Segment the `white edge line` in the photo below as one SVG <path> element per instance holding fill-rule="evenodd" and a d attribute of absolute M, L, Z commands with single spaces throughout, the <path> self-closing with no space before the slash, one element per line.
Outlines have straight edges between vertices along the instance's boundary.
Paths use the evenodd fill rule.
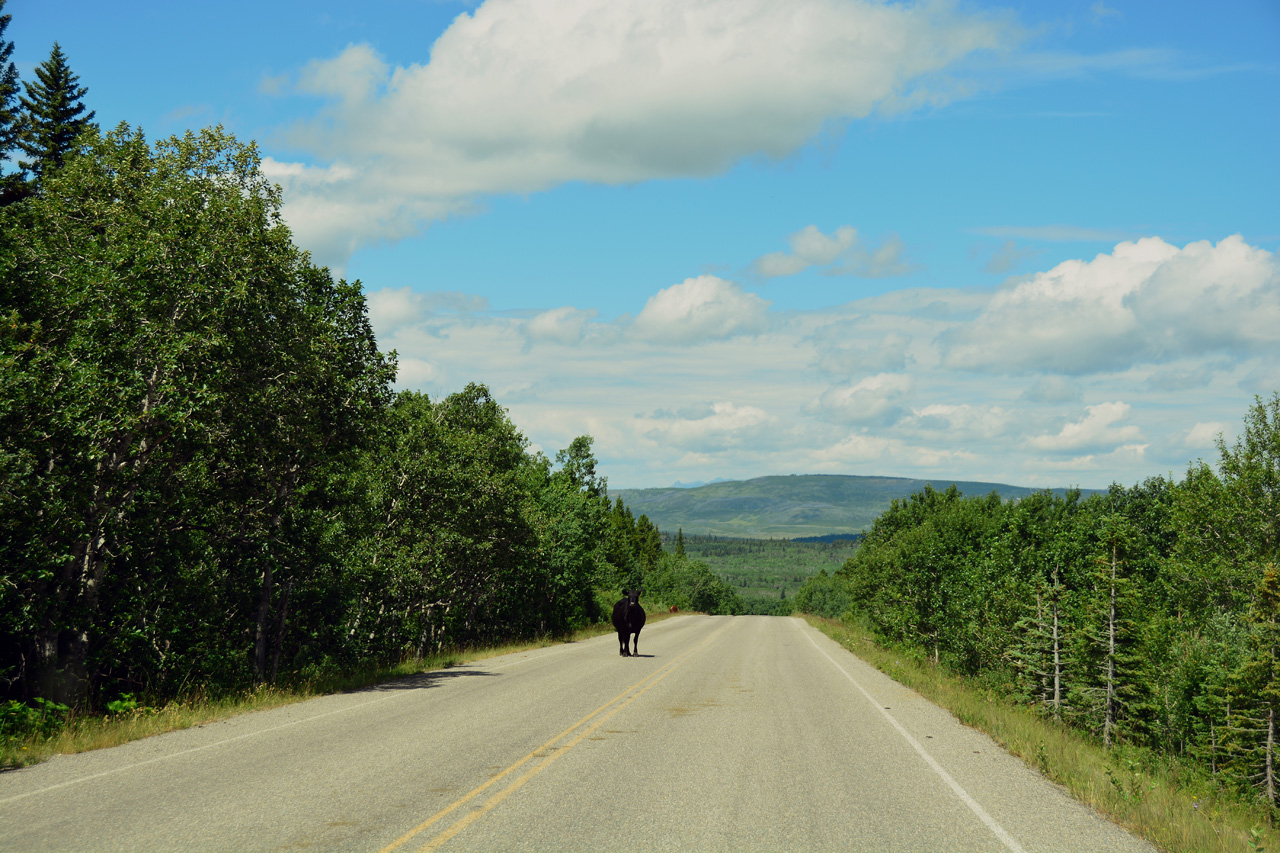
<path fill-rule="evenodd" d="M 884 717 L 902 736 L 964 803 L 997 837 L 1013 853 L 1025 853 L 1024 849 L 923 747 L 851 674 L 818 645 L 809 632 L 803 631 L 805 635 L 819 652 L 831 662 Z"/>

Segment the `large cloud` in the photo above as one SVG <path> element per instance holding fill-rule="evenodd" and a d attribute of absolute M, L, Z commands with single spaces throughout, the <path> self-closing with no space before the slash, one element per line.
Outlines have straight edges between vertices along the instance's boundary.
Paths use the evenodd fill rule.
<path fill-rule="evenodd" d="M 331 99 L 323 115 L 294 127 L 287 140 L 325 166 L 271 163 L 271 174 L 287 188 L 286 215 L 304 245 L 318 247 L 347 236 L 332 248 L 340 253 L 368 241 L 400 238 L 422 221 L 456 212 L 478 194 L 537 191 L 573 179 L 617 184 L 653 178 L 718 174 L 744 157 L 761 153 L 776 157 L 791 153 L 834 123 L 948 101 L 963 88 L 942 73 L 976 51 L 1005 47 L 1019 36 L 1009 19 L 960 11 L 944 0 L 905 6 L 850 0 L 489 0 L 471 14 L 461 14 L 433 45 L 428 63 L 391 68 L 368 44 L 353 44 L 333 59 L 312 61 L 297 75 L 297 90 Z"/>
<path fill-rule="evenodd" d="M 940 338 L 949 367 L 1000 373 L 1056 372 L 1069 375 L 1125 369 L 1137 363 L 1162 363 L 1185 356 L 1201 357 L 1228 352 L 1244 354 L 1274 350 L 1280 339 L 1280 267 L 1273 253 L 1247 245 L 1238 234 L 1214 244 L 1202 240 L 1180 249 L 1156 237 L 1118 244 L 1112 253 L 1099 255 L 1092 261 L 1067 261 L 998 292 L 975 321 L 951 330 Z"/>

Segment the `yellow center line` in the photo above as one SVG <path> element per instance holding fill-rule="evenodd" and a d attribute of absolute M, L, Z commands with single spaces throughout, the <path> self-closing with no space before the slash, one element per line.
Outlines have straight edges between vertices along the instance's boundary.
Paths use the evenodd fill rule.
<path fill-rule="evenodd" d="M 733 623 L 727 623 L 709 636 L 701 643 L 662 668 L 628 687 L 599 707 L 476 788 L 383 848 L 379 853 L 390 853 L 495 785 L 535 758 L 544 758 L 541 763 L 528 770 L 506 788 L 491 798 L 467 816 L 459 820 L 428 842 L 421 850 L 434 850 L 464 829 L 584 739 L 609 719 L 663 679 Z M 588 723 L 592 724 L 548 756 L 544 753 Z"/>

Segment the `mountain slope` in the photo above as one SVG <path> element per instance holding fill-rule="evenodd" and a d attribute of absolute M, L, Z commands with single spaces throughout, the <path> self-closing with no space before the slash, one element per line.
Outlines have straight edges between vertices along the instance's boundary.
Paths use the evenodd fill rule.
<path fill-rule="evenodd" d="M 953 481 L 846 475 L 792 475 L 760 477 L 744 481 L 717 482 L 694 488 L 670 488 L 610 490 L 610 497 L 620 497 L 636 516 L 644 514 L 661 530 L 670 534 L 681 528 L 687 533 L 766 538 L 792 538 L 837 533 L 857 533 L 869 528 L 874 519 L 888 508 L 893 498 L 905 498 L 923 489 L 928 482 L 940 490 L 947 488 Z M 1008 501 L 1040 490 L 994 483 L 954 481 L 963 494 L 976 497 L 995 491 Z"/>

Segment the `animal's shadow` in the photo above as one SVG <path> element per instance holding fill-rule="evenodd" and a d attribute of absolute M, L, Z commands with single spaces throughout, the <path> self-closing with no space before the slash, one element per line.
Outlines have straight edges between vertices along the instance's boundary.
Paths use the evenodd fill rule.
<path fill-rule="evenodd" d="M 444 680 L 463 677 L 498 677 L 501 673 L 482 671 L 463 666 L 415 674 L 397 678 L 380 684 L 372 685 L 353 692 L 383 692 L 397 690 L 413 690 L 433 687 Z"/>

